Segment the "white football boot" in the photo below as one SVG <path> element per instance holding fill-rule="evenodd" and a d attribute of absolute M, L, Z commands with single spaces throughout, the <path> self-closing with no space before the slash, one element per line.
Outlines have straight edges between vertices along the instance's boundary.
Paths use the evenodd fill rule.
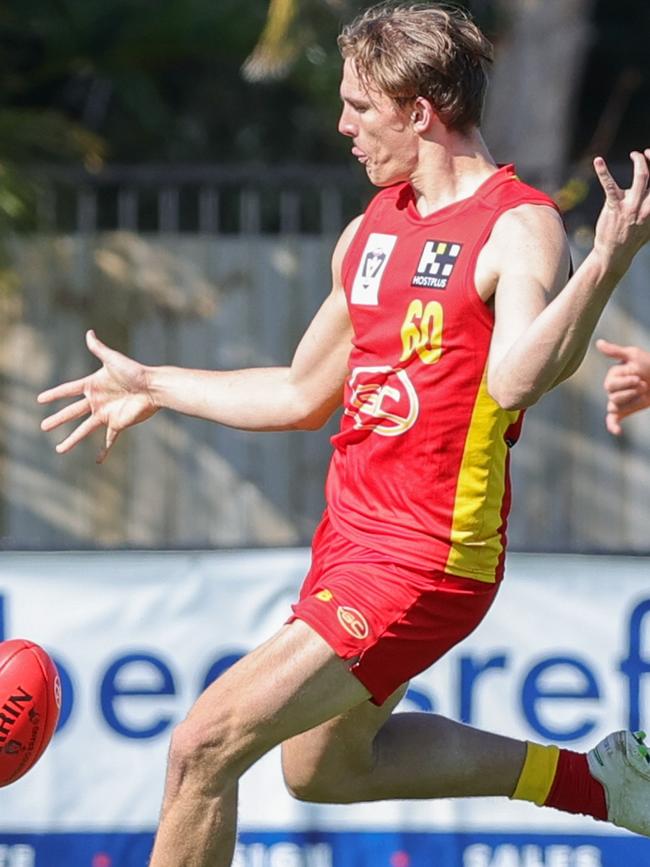
<path fill-rule="evenodd" d="M 613 824 L 646 836 L 650 836 L 650 749 L 644 744 L 645 732 L 618 731 L 609 735 L 587 754 L 588 764 L 591 775 L 604 785 L 608 810 L 608 818 Z"/>

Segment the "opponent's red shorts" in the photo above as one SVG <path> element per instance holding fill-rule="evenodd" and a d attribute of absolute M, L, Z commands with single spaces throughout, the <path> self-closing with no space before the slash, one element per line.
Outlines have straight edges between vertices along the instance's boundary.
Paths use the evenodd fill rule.
<path fill-rule="evenodd" d="M 417 570 L 388 559 L 382 553 L 356 544 L 334 530 L 326 514 L 316 531 L 312 547 L 312 564 L 288 623 L 299 618 L 321 635 L 339 657 L 350 662 L 350 669 L 371 694 L 373 703 L 380 705 L 401 685 L 428 667 L 474 630 L 483 618 L 495 597 L 499 585 L 455 576 L 436 570 Z"/>

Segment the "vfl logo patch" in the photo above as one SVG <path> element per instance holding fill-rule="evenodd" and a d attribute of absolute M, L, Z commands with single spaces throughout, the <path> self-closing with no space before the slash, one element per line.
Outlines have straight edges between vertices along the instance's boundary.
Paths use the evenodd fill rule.
<path fill-rule="evenodd" d="M 337 610 L 337 617 L 342 627 L 351 635 L 355 638 L 361 640 L 366 638 L 369 633 L 369 628 L 366 620 L 362 614 L 357 610 L 351 607 L 343 606 L 339 606 Z"/>
<path fill-rule="evenodd" d="M 424 246 L 416 272 L 411 285 L 421 287 L 439 289 L 445 289 L 462 248 L 461 243 L 427 240 Z"/>
<path fill-rule="evenodd" d="M 397 236 L 378 233 L 371 233 L 367 240 L 351 290 L 351 303 L 360 305 L 377 306 L 380 284 L 389 259 L 397 240 Z"/>

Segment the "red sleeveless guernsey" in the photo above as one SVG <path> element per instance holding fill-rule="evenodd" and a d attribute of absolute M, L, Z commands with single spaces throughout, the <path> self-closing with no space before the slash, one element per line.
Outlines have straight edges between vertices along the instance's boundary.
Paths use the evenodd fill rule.
<path fill-rule="evenodd" d="M 525 203 L 555 206 L 549 197 L 519 181 L 511 165 L 496 171 L 472 196 L 424 217 L 419 215 L 409 183 L 383 189 L 371 202 L 342 264 L 342 276 L 354 332 L 340 432 L 332 438 L 334 452 L 327 482 L 328 514 L 335 529 L 354 542 L 382 552 L 395 561 L 492 583 L 500 579 L 503 568 L 510 494 L 507 451 L 518 439 L 522 413 L 502 410 L 489 394 L 486 385 L 487 361 L 494 316 L 478 295 L 473 281 L 477 257 L 502 212 Z"/>

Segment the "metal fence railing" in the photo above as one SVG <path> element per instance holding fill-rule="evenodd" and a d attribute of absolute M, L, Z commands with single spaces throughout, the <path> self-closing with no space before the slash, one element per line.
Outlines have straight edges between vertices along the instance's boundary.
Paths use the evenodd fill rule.
<path fill-rule="evenodd" d="M 96 173 L 68 167 L 48 167 L 39 172 L 40 187 L 37 226 L 40 231 L 84 233 L 117 230 L 160 233 L 237 234 L 334 234 L 363 209 L 372 193 L 364 175 L 354 168 L 308 165 L 292 165 L 268 167 L 257 165 L 145 165 L 141 166 L 109 166 Z"/>
<path fill-rule="evenodd" d="M 267 165 L 256 164 L 177 164 L 107 165 L 95 173 L 74 166 L 47 166 L 36 169 L 39 190 L 37 212 L 32 222 L 37 231 L 64 234 L 90 234 L 101 231 L 126 231 L 149 234 L 310 235 L 337 235 L 350 220 L 361 212 L 375 191 L 358 166 L 302 164 Z M 565 218 L 570 233 L 583 226 L 592 226 L 602 203 L 602 191 L 592 171 L 581 165 L 566 168 L 564 187 L 547 190 L 566 211 Z M 630 180 L 630 165 L 612 165 L 612 171 L 620 184 L 626 185 Z M 524 171 L 523 180 L 540 186 L 541 178 Z"/>

